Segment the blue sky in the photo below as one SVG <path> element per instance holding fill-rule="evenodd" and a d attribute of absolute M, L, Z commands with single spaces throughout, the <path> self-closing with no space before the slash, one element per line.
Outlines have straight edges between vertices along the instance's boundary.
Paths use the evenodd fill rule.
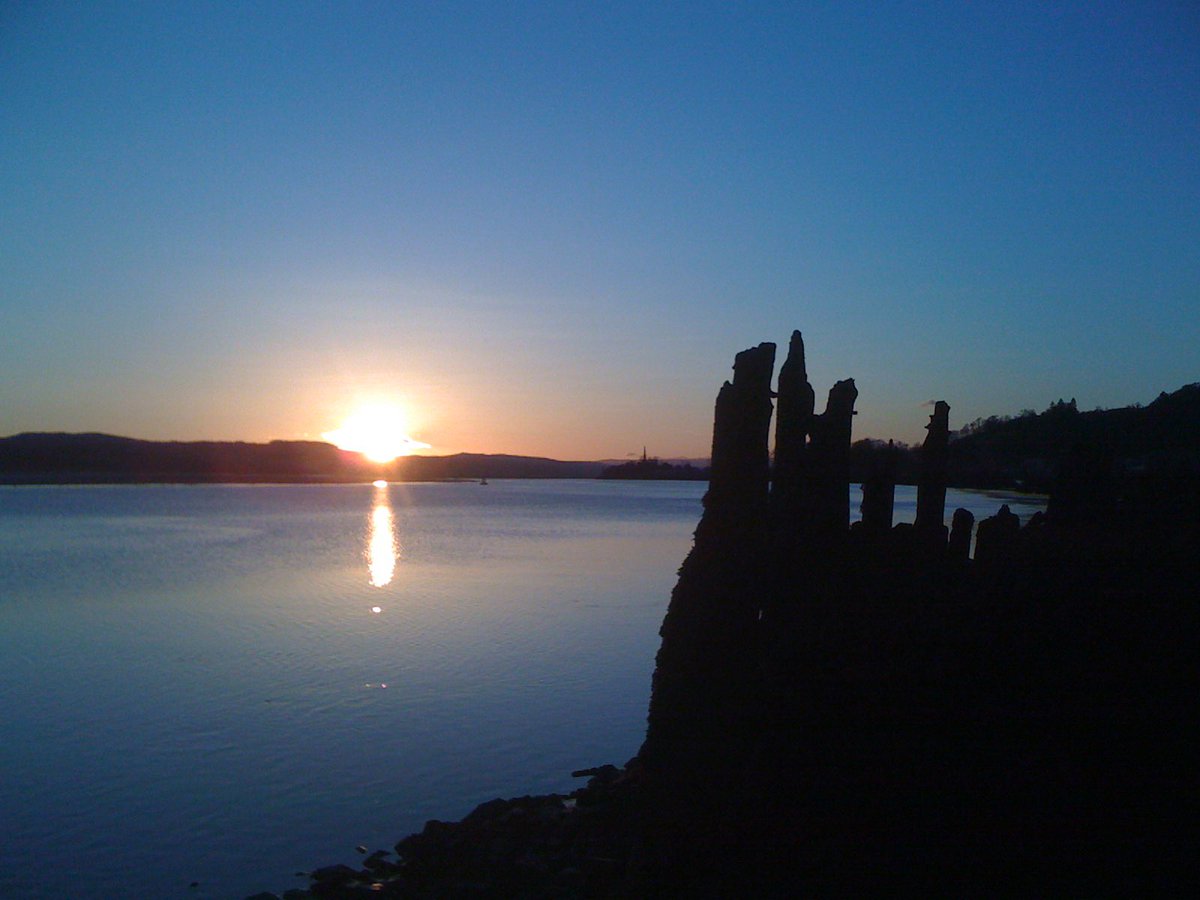
<path fill-rule="evenodd" d="M 149 438 L 261 440 L 320 436 L 368 399 L 406 405 L 412 434 L 438 452 L 513 452 L 576 458 L 619 457 L 647 446 L 663 456 L 707 453 L 713 400 L 736 350 L 803 330 L 819 399 L 837 378 L 855 377 L 860 391 L 855 435 L 919 441 L 933 397 L 950 402 L 952 425 L 1075 396 L 1082 409 L 1140 402 L 1200 378 L 1200 6 L 1183 3 L 554 4 L 481 3 L 9 3 L 0 16 L 0 432 L 96 430 Z"/>

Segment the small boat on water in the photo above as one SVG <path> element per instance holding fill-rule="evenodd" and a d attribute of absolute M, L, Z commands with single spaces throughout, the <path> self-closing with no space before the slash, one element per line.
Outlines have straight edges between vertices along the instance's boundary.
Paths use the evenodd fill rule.
<path fill-rule="evenodd" d="M 487 485 L 488 481 L 486 477 L 482 477 L 480 480 L 480 485 Z"/>

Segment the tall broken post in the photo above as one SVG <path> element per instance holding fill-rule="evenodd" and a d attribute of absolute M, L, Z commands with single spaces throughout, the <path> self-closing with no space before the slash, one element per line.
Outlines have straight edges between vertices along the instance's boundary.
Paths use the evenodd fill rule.
<path fill-rule="evenodd" d="M 942 544 L 946 544 L 946 530 L 944 522 L 947 479 L 946 475 L 949 439 L 948 417 L 950 408 L 947 402 L 938 400 L 935 404 L 921 452 L 918 482 L 916 515 L 914 528 L 932 544 L 937 539 Z"/>
<path fill-rule="evenodd" d="M 711 465 L 710 486 L 704 500 L 706 509 L 723 509 L 729 512 L 744 509 L 764 510 L 767 502 L 770 470 L 768 449 L 770 422 L 773 409 L 770 387 L 774 363 L 775 343 L 764 343 L 739 353 L 735 356 L 733 381 L 723 384 L 716 401 Z"/>
<path fill-rule="evenodd" d="M 797 534 L 802 513 L 803 475 L 807 439 L 812 427 L 815 399 L 815 393 L 807 377 L 804 345 L 801 332 L 797 330 L 792 333 L 787 357 L 779 372 L 774 463 L 771 491 L 771 501 L 775 526 L 785 540 Z"/>
<path fill-rule="evenodd" d="M 660 761 L 669 760 L 675 776 L 687 771 L 702 771 L 725 765 L 739 752 L 738 735 L 744 733 L 745 718 L 751 713 L 746 704 L 757 669 L 754 648 L 768 554 L 769 429 L 773 406 L 770 393 L 776 345 L 766 342 L 736 355 L 733 380 L 722 385 L 715 408 L 710 482 L 693 548 L 684 562 L 660 632 L 662 639 L 653 679 L 647 735 L 640 757 L 653 770 Z"/>
<path fill-rule="evenodd" d="M 826 540 L 847 533 L 849 526 L 849 482 L 850 478 L 849 453 L 855 402 L 858 394 L 853 378 L 836 382 L 830 391 L 825 412 L 813 418 L 812 439 L 805 470 L 805 519 L 812 538 Z"/>

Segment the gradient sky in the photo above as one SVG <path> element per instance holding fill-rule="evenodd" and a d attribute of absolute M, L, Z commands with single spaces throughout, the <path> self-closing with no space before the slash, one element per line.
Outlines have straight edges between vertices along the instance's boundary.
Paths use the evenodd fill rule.
<path fill-rule="evenodd" d="M 367 399 L 407 404 L 412 434 L 440 454 L 465 450 L 586 458 L 708 454 L 714 396 L 738 349 L 804 331 L 819 408 L 834 379 L 854 376 L 860 390 L 855 435 L 920 441 L 933 397 L 951 403 L 951 426 L 1075 396 L 1081 409 L 1141 402 L 1200 378 L 1200 5 L 1183 2 L 996 3 L 56 3 L 4 3 L 0 21 L 0 435 L 33 430 L 98 431 L 155 439 L 316 439 Z"/>

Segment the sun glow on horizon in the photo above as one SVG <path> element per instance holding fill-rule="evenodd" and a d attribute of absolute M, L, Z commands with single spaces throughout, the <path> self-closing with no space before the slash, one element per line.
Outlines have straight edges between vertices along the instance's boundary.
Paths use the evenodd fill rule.
<path fill-rule="evenodd" d="M 339 428 L 322 434 L 323 438 L 343 450 L 360 453 L 372 462 L 385 463 L 422 449 L 428 449 L 431 445 L 411 438 L 407 433 L 406 417 L 401 409 L 394 406 L 374 405 L 360 408 L 343 422 Z"/>

